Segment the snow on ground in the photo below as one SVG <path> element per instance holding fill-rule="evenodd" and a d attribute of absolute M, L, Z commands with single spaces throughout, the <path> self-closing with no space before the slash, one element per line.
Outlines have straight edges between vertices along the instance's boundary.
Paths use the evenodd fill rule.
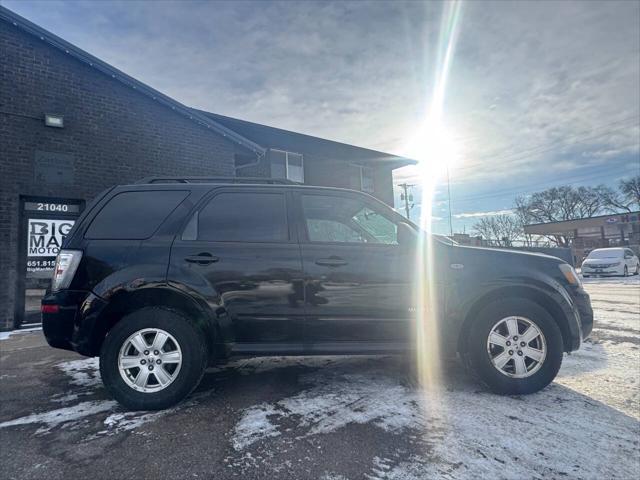
<path fill-rule="evenodd" d="M 105 428 L 89 438 L 106 435 L 110 435 L 135 429 L 148 422 L 153 421 L 173 410 L 168 410 L 161 412 L 118 412 L 122 409 L 115 400 L 86 400 L 75 404 L 43 412 L 35 413 L 12 420 L 0 423 L 0 429 L 18 425 L 37 424 L 41 426 L 35 431 L 35 435 L 45 435 L 49 433 L 56 427 L 60 426 L 67 429 L 77 429 L 92 416 L 101 413 L 109 413 L 103 422 Z M 98 358 L 86 358 L 59 363 L 56 367 L 66 375 L 71 386 L 71 391 L 51 396 L 50 401 L 54 404 L 70 404 L 78 400 L 82 397 L 93 396 L 102 386 L 99 370 L 99 363 Z"/>
<path fill-rule="evenodd" d="M 362 374 L 352 372 L 353 362 L 339 362 L 327 369 L 300 376 L 299 381 L 307 387 L 299 394 L 282 400 L 274 404 L 260 404 L 246 410 L 236 428 L 232 443 L 236 450 L 241 450 L 259 440 L 280 435 L 281 431 L 280 424 L 295 416 L 298 432 L 303 432 L 302 437 L 332 432 L 351 424 L 371 424 L 390 432 L 412 427 L 421 420 L 417 399 L 407 388 L 392 381 L 387 376 L 381 376 L 375 371 L 368 371 Z"/>
<path fill-rule="evenodd" d="M 403 381 L 392 365 L 347 357 L 299 378 L 304 389 L 295 395 L 270 403 L 262 403 L 246 409 L 235 427 L 232 443 L 236 450 L 253 452 L 233 466 L 247 468 L 259 461 L 268 463 L 307 437 L 339 431 L 355 424 L 367 424 L 383 430 L 389 437 L 400 436 L 417 439 L 411 442 L 425 453 L 391 458 L 376 457 L 367 476 L 371 479 L 474 478 L 637 478 L 640 473 L 640 293 L 638 277 L 623 279 L 589 280 L 585 285 L 591 295 L 596 319 L 592 336 L 579 351 L 567 356 L 556 382 L 542 392 L 530 396 L 502 397 L 488 393 L 454 370 L 443 387 L 420 391 Z M 245 360 L 242 367 L 264 371 L 266 359 Z M 337 472 L 327 472 L 326 478 L 341 478 Z"/>
<path fill-rule="evenodd" d="M 623 278 L 587 279 L 585 287 L 590 294 L 595 316 L 594 329 L 589 340 L 583 344 L 581 349 L 565 357 L 559 378 L 556 382 L 574 389 L 640 420 L 640 276 Z"/>
<path fill-rule="evenodd" d="M 598 285 L 619 284 L 626 285 L 640 285 L 640 276 L 636 275 L 625 277 L 618 276 L 604 277 L 592 277 L 586 278 L 582 277 L 582 280 L 585 285 L 593 284 Z"/>
<path fill-rule="evenodd" d="M 101 385 L 101 380 L 99 372 L 99 360 L 96 356 L 95 358 L 86 358 L 62 363 L 56 366 L 65 373 L 69 377 L 70 383 L 78 387 L 89 388 Z"/>
<path fill-rule="evenodd" d="M 48 411 L 40 413 L 36 413 L 13 420 L 0 423 L 0 428 L 4 428 L 17 425 L 38 424 L 42 425 L 36 432 L 36 434 L 48 433 L 53 428 L 61 424 L 69 425 L 92 415 L 113 409 L 116 405 L 116 401 L 87 401 L 71 406 Z"/>
<path fill-rule="evenodd" d="M 42 327 L 35 327 L 31 328 L 27 328 L 15 330 L 10 331 L 0 332 L 0 340 L 6 340 L 13 336 L 18 335 L 25 333 L 38 331 L 42 331 Z"/>
<path fill-rule="evenodd" d="M 235 473 L 278 472 L 287 468 L 288 456 L 300 445 L 322 441 L 336 435 L 348 435 L 355 427 L 366 428 L 369 435 L 382 435 L 388 450 L 373 457 L 369 466 L 363 465 L 363 474 L 368 479 L 583 478 L 639 478 L 640 469 L 640 277 L 621 279 L 586 279 L 585 287 L 591 295 L 596 324 L 591 338 L 578 351 L 566 357 L 557 380 L 544 391 L 528 396 L 504 397 L 491 394 L 468 378 L 457 365 L 446 366 L 444 385 L 419 391 L 397 360 L 383 357 L 276 357 L 237 360 L 208 372 L 213 378 L 231 373 L 254 377 L 256 390 L 262 388 L 261 377 L 285 372 L 288 383 L 297 385 L 278 396 L 235 410 L 235 420 L 228 434 L 231 452 L 226 462 Z M 114 401 L 94 398 L 101 388 L 97 358 L 63 362 L 57 366 L 67 379 L 71 389 L 49 399 L 54 408 L 0 423 L 0 429 L 21 425 L 38 425 L 35 435 L 49 435 L 57 429 L 82 429 L 91 416 L 97 416 L 103 427 L 85 438 L 86 443 L 105 436 L 141 432 L 147 424 L 203 404 L 214 393 L 201 391 L 176 408 L 160 412 L 125 412 Z M 345 479 L 343 472 L 327 470 L 322 478 L 329 480 Z M 352 448 L 357 452 L 359 439 L 356 435 Z"/>

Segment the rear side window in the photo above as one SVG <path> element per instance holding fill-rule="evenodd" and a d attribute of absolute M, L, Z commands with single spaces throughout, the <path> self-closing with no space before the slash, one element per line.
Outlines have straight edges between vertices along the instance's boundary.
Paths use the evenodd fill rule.
<path fill-rule="evenodd" d="M 285 198 L 283 194 L 277 193 L 230 192 L 218 194 L 199 212 L 198 233 L 198 239 L 208 241 L 249 242 L 288 242 L 288 233 Z"/>
<path fill-rule="evenodd" d="M 85 234 L 86 239 L 128 239 L 139 240 L 151 237 L 169 215 L 187 196 L 189 192 L 185 191 L 131 191 L 117 194 L 101 209 L 91 223 Z"/>

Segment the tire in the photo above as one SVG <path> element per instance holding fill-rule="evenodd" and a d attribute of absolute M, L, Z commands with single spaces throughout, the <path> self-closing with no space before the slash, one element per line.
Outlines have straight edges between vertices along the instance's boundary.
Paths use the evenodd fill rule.
<path fill-rule="evenodd" d="M 190 321 L 177 311 L 161 307 L 147 307 L 129 314 L 122 318 L 107 335 L 102 346 L 100 356 L 100 371 L 103 383 L 111 395 L 126 408 L 133 410 L 158 410 L 170 407 L 180 402 L 196 388 L 204 373 L 208 356 L 203 336 Z M 143 335 L 144 340 L 148 345 L 156 340 L 161 343 L 164 334 L 169 334 L 161 350 L 153 350 L 154 346 L 149 346 L 148 356 L 134 348 L 134 342 L 140 339 L 139 334 Z M 145 363 L 140 367 L 134 367 L 121 371 L 120 360 L 133 363 Z M 144 385 L 134 386 L 141 372 L 148 375 Z M 166 385 L 161 385 L 159 378 L 162 378 Z M 159 374 L 162 367 L 162 377 L 154 375 Z M 165 333 L 156 337 L 160 331 Z M 155 372 L 150 372 L 152 366 Z"/>
<path fill-rule="evenodd" d="M 637 264 L 636 266 L 636 270 L 634 275 L 640 275 L 640 264 Z"/>
<path fill-rule="evenodd" d="M 520 298 L 512 298 L 495 302 L 483 308 L 468 329 L 467 346 L 465 356 L 465 363 L 474 375 L 491 390 L 496 393 L 505 395 L 528 394 L 541 390 L 554 380 L 560 368 L 563 357 L 563 344 L 561 331 L 549 313 L 535 302 Z M 506 356 L 511 350 L 514 354 L 503 368 L 512 371 L 506 373 L 493 364 L 492 356 L 497 357 L 498 353 L 490 353 L 488 343 L 489 335 L 496 324 L 509 317 L 519 317 L 518 325 L 520 329 L 519 335 L 525 332 L 528 321 L 536 327 L 542 336 L 530 341 L 526 347 L 520 347 L 522 338 L 518 338 L 517 346 L 503 347 Z M 541 362 L 536 362 L 526 356 L 524 352 L 535 352 L 528 349 L 532 341 L 534 346 L 539 346 L 541 341 L 545 354 Z M 522 378 L 518 378 L 515 369 L 517 360 L 525 362 L 527 371 Z M 524 350 L 519 360 L 515 356 L 515 348 Z M 495 352 L 501 352 L 498 347 L 491 345 Z M 505 329 L 507 324 L 503 323 Z"/>
<path fill-rule="evenodd" d="M 625 264 L 623 272 L 623 277 L 627 277 L 629 275 L 628 268 Z"/>

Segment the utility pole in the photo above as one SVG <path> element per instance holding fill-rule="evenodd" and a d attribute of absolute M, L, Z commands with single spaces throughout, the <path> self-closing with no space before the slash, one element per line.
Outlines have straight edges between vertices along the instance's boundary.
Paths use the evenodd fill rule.
<path fill-rule="evenodd" d="M 447 165 L 447 179 L 448 201 L 448 212 L 449 218 L 450 236 L 453 240 L 452 216 L 451 205 L 451 198 L 450 181 L 449 168 Z"/>
<path fill-rule="evenodd" d="M 415 185 L 411 184 L 403 183 L 398 185 L 403 189 L 403 193 L 401 195 L 401 200 L 404 200 L 405 206 L 406 218 L 410 220 L 410 208 L 414 207 L 408 203 L 413 200 L 413 195 L 407 191 Z"/>

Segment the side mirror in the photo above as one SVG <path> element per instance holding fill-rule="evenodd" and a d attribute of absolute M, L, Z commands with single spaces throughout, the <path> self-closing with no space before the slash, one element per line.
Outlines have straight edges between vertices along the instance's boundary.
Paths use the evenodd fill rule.
<path fill-rule="evenodd" d="M 417 232 L 409 225 L 406 223 L 402 222 L 398 224 L 397 231 L 397 240 L 399 245 L 405 247 L 411 247 L 415 246 L 417 242 L 418 236 Z"/>

